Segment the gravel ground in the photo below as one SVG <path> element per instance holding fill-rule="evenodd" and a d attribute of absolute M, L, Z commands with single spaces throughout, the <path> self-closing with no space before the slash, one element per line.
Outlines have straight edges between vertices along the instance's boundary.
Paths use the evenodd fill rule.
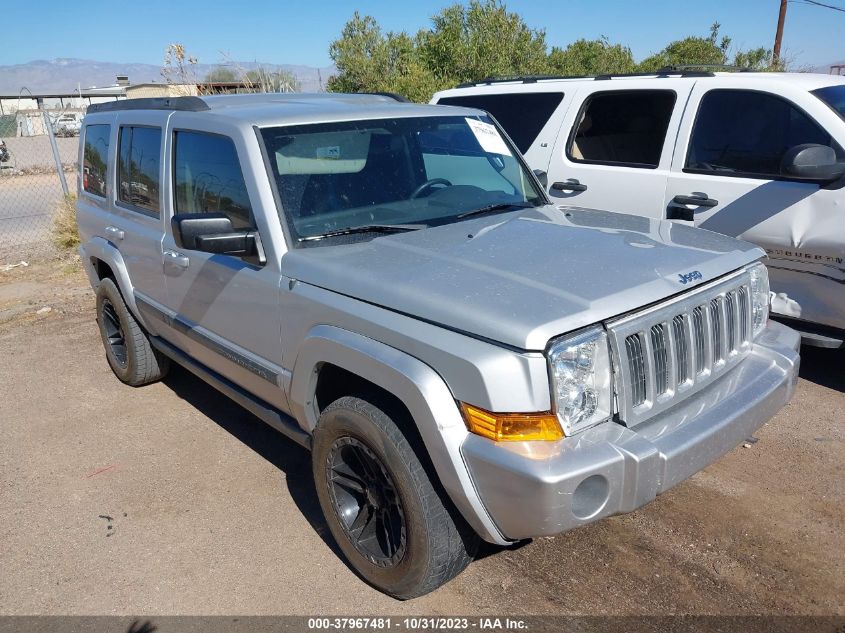
<path fill-rule="evenodd" d="M 800 383 L 794 400 L 755 435 L 760 441 L 738 449 L 641 510 L 513 550 L 487 549 L 459 578 L 430 595 L 401 604 L 362 583 L 338 557 L 315 501 L 308 454 L 184 371 L 176 369 L 164 382 L 139 389 L 122 386 L 107 368 L 94 321 L 92 295 L 75 265 L 17 268 L 0 275 L 0 570 L 0 614 L 465 614 L 845 614 L 845 354 L 805 349 Z"/>

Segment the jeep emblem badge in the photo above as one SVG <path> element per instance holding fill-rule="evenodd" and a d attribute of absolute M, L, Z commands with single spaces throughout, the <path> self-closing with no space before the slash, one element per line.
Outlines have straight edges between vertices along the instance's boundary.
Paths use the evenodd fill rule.
<path fill-rule="evenodd" d="M 699 271 L 695 270 L 688 273 L 679 273 L 679 282 L 684 285 L 690 282 L 703 279 L 703 274 Z"/>

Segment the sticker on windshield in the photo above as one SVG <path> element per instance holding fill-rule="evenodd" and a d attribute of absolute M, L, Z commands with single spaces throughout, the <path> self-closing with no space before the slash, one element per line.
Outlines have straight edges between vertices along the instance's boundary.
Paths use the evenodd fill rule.
<path fill-rule="evenodd" d="M 327 147 L 316 147 L 316 157 L 322 159 L 327 159 L 336 160 L 340 159 L 341 151 L 339 146 L 331 146 Z"/>
<path fill-rule="evenodd" d="M 511 153 L 495 126 L 489 123 L 473 119 L 465 118 L 466 121 L 484 151 L 497 154 L 511 156 Z"/>

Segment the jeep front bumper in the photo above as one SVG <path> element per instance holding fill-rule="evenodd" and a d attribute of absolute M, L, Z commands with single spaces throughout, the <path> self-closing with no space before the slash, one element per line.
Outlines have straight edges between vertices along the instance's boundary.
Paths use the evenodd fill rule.
<path fill-rule="evenodd" d="M 498 443 L 470 433 L 460 449 L 481 500 L 502 534 L 512 540 L 560 533 L 604 517 L 635 510 L 718 459 L 748 437 L 791 399 L 798 376 L 800 337 L 795 331 L 772 321 L 754 343 L 752 353 L 713 384 L 661 414 L 630 429 L 611 421 L 557 442 Z"/>

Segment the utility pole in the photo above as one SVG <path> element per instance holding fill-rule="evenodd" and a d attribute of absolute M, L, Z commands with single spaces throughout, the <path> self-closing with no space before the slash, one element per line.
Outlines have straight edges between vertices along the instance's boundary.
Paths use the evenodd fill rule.
<path fill-rule="evenodd" d="M 783 32 L 788 0 L 781 0 L 780 5 L 779 15 L 773 51 L 773 57 L 772 62 L 775 66 L 780 60 L 780 56 Z"/>

